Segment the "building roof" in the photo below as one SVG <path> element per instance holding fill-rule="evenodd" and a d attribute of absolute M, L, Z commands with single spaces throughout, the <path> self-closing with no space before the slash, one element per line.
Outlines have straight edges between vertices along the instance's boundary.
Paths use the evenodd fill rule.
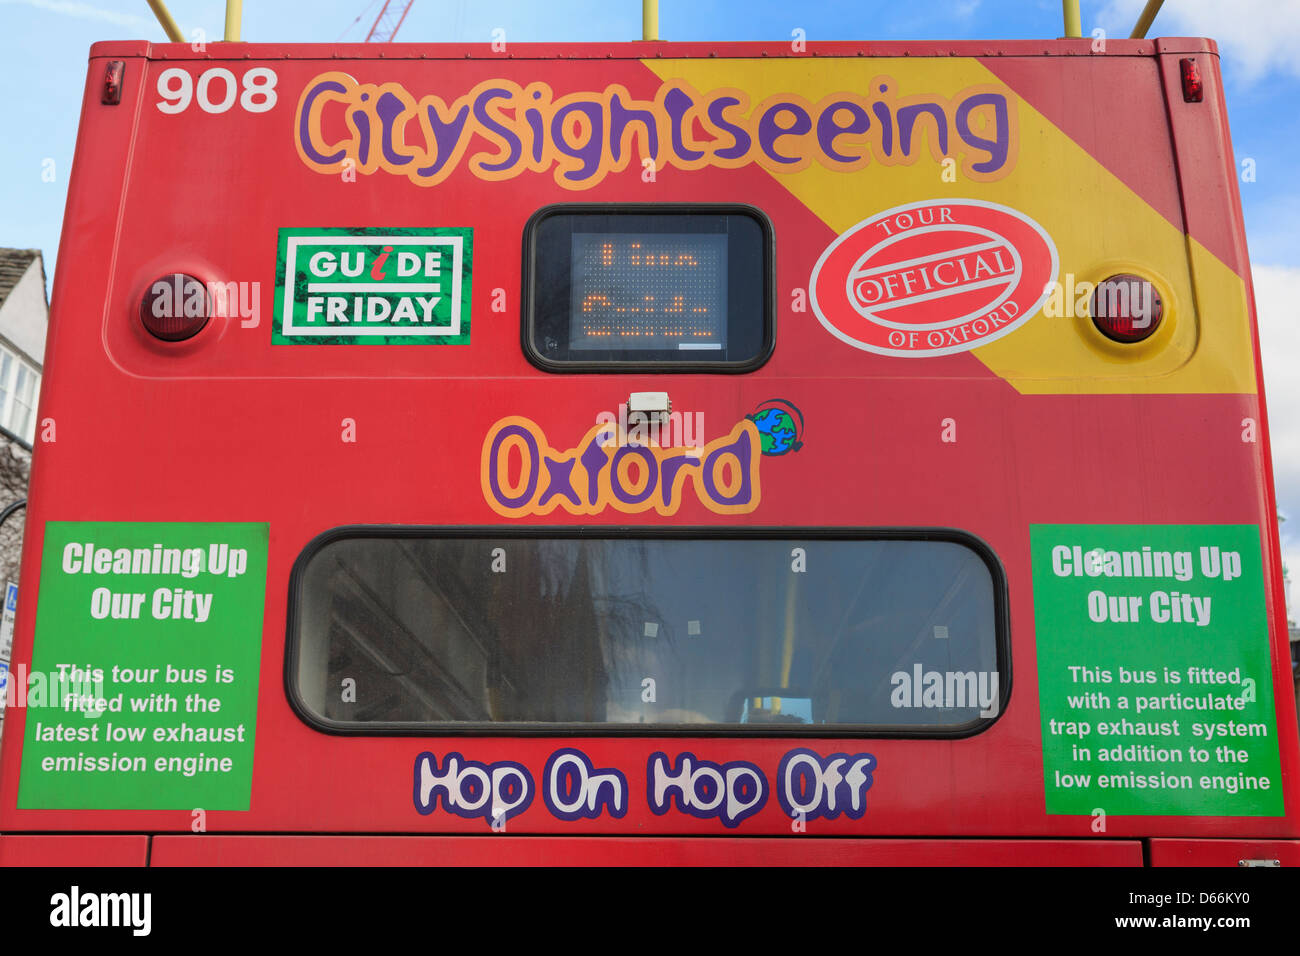
<path fill-rule="evenodd" d="M 27 250 L 0 248 L 0 306 L 6 300 L 14 287 L 26 272 L 33 261 L 40 256 L 39 250 Z"/>

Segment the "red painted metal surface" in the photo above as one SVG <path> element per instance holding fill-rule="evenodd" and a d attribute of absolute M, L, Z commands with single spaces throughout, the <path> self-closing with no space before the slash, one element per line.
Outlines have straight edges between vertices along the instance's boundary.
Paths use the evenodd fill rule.
<path fill-rule="evenodd" d="M 1153 839 L 1150 843 L 1150 866 L 1221 867 L 1240 866 L 1244 862 L 1277 861 L 1282 866 L 1300 866 L 1300 841 L 1195 840 Z"/>
<path fill-rule="evenodd" d="M 875 866 L 1142 866 L 1141 844 L 1135 841 L 972 840 L 752 838 L 593 838 L 481 836 L 469 837 L 278 836 L 274 837 L 197 835 L 155 837 L 151 866 L 445 866 L 468 865 L 577 866 L 782 866 L 815 865 Z"/>
<path fill-rule="evenodd" d="M 0 867 L 142 867 L 148 864 L 149 836 L 134 834 L 95 835 L 77 834 L 7 834 L 0 837 Z"/>
<path fill-rule="evenodd" d="M 616 80 L 634 96 L 652 98 L 661 80 L 640 57 L 790 57 L 788 44 L 628 44 L 594 48 L 512 45 L 509 58 L 483 47 L 392 45 L 377 62 L 372 48 L 230 44 L 196 55 L 187 46 L 114 43 L 94 47 L 68 203 L 39 417 L 58 421 L 58 442 L 40 446 L 33 471 L 22 580 L 38 581 L 45 520 L 270 521 L 270 542 L 251 809 L 207 812 L 208 835 L 190 836 L 191 811 L 17 809 L 24 712 L 8 714 L 0 773 L 0 825 L 3 829 L 154 832 L 153 863 L 448 863 L 497 861 L 584 863 L 1141 864 L 1140 838 L 1157 837 L 1162 861 L 1199 845 L 1225 858 L 1233 853 L 1210 836 L 1279 841 L 1300 836 L 1297 726 L 1280 614 L 1282 587 L 1262 394 L 1244 394 L 1025 396 L 971 353 L 905 362 L 838 345 L 807 315 L 781 314 L 775 356 L 752 376 L 545 375 L 519 349 L 520 236 L 527 218 L 547 203 L 647 200 L 633 172 L 573 194 L 544 174 L 484 185 L 461 169 L 438 190 L 415 191 L 397 176 L 352 183 L 306 170 L 287 135 L 250 142 L 239 114 L 170 116 L 164 141 L 152 86 L 160 69 L 192 60 L 274 64 L 287 100 L 313 76 L 355 58 L 368 79 L 432 88 L 455 95 L 486 79 L 562 75 L 570 88 L 596 91 Z M 993 547 L 1009 576 L 1014 689 L 1009 707 L 987 731 L 967 740 L 866 740 L 880 767 L 866 818 L 819 821 L 798 839 L 774 801 L 731 838 L 712 820 L 651 814 L 645 805 L 647 757 L 656 751 L 752 761 L 771 779 L 783 754 L 798 745 L 829 754 L 859 743 L 841 739 L 485 738 L 461 739 L 334 737 L 310 729 L 291 711 L 282 685 L 289 570 L 305 545 L 324 530 L 346 524 L 487 524 L 497 520 L 484 504 L 477 465 L 483 434 L 503 415 L 529 414 L 558 445 L 578 440 L 596 409 L 616 408 L 629 392 L 670 388 L 675 406 L 730 424 L 772 395 L 790 396 L 826 436 L 801 450 L 796 467 L 764 468 L 762 511 L 725 520 L 688 501 L 672 524 L 813 527 L 938 526 L 969 530 Z M 1264 567 L 1273 627 L 1273 668 L 1285 817 L 1111 817 L 1104 839 L 1090 839 L 1090 820 L 1046 814 L 1028 526 L 1032 523 L 1259 524 L 1265 533 Z M 1111 41 L 1105 59 L 1086 57 L 1088 41 L 816 44 L 820 56 L 976 57 L 1178 229 L 1184 230 L 1250 283 L 1215 52 L 1208 41 Z M 475 226 L 473 348 L 270 346 L 268 328 L 278 226 Z M 568 823 L 531 811 L 502 836 L 410 836 L 411 831 L 481 835 L 484 821 L 412 810 L 410 768 L 422 750 L 523 763 L 536 774 L 558 746 L 580 747 L 595 765 L 622 768 L 634 799 L 627 816 Z M 756 196 L 776 227 L 778 302 L 806 283 L 813 263 L 837 232 L 763 169 L 665 171 L 655 201 L 755 203 Z M 261 281 L 264 317 L 256 333 L 220 317 L 188 344 L 164 346 L 131 321 L 148 282 L 171 271 Z M 1165 103 L 1178 84 L 1176 54 L 1202 56 L 1211 94 L 1203 104 Z M 916 437 L 963 408 L 962 441 L 919 461 Z M 1238 434 L 1205 422 L 1261 418 L 1262 467 L 1242 467 Z M 1072 116 L 1071 103 L 1115 100 L 1138 83 L 1147 91 L 1102 134 L 1091 109 Z M 22 589 L 13 660 L 31 661 L 38 590 Z M 122 105 L 110 109 L 97 102 L 104 59 L 127 59 Z M 3 837 L 3 861 L 28 855 L 55 837 Z M 347 416 L 361 424 L 361 441 L 340 447 L 337 423 Z M 1110 465 L 1105 482 L 1066 479 L 1092 471 L 1103 456 Z M 440 410 L 437 444 L 423 442 L 431 407 Z M 621 526 L 628 517 L 607 511 L 582 523 Z M 491 311 L 493 289 L 506 289 L 510 311 Z M 349 492 L 302 494 L 302 480 Z M 140 847 L 145 837 L 122 836 L 120 847 Z M 560 524 L 556 515 L 519 524 Z"/>

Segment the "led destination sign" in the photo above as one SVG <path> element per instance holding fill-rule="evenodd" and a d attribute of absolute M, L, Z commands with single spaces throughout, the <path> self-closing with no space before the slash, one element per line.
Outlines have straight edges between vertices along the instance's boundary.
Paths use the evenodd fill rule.
<path fill-rule="evenodd" d="M 611 348 L 721 351 L 726 345 L 727 291 L 727 239 L 725 235 L 610 233 L 575 233 L 572 240 L 570 349 L 586 351 Z"/>
<path fill-rule="evenodd" d="M 524 340 L 530 359 L 550 370 L 621 368 L 745 370 L 759 366 L 770 353 L 773 341 L 772 232 L 765 216 L 750 206 L 661 205 L 555 206 L 540 211 L 529 223 L 525 236 L 526 302 Z"/>

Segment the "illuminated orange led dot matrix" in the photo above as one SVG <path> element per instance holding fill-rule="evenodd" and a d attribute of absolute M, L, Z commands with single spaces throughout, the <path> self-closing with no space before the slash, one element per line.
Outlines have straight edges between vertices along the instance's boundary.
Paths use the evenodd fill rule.
<path fill-rule="evenodd" d="M 574 233 L 573 238 L 571 341 L 575 348 L 611 348 L 618 339 L 617 347 L 642 349 L 725 348 L 727 297 L 726 235 L 705 234 L 646 234 Z"/>

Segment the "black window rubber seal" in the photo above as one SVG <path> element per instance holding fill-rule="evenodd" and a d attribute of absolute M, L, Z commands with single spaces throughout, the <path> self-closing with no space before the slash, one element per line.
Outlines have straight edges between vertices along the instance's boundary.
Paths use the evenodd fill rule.
<path fill-rule="evenodd" d="M 949 528 L 861 528 L 618 526 L 345 525 L 329 529 L 308 542 L 293 564 L 288 585 L 284 673 L 284 686 L 291 709 L 307 726 L 326 734 L 344 736 L 447 738 L 476 737 L 590 738 L 881 739 L 953 740 L 967 738 L 985 732 L 1004 716 L 1011 699 L 1012 673 L 1008 583 L 1002 564 L 989 544 L 967 531 Z M 990 718 L 978 718 L 961 725 L 939 728 L 910 725 L 785 725 L 755 725 L 755 729 L 734 725 L 613 724 L 460 722 L 444 724 L 404 722 L 342 722 L 325 719 L 311 711 L 297 689 L 298 644 L 296 635 L 303 578 L 307 564 L 319 551 L 335 541 L 360 538 L 424 539 L 431 538 L 624 538 L 721 539 L 942 541 L 963 545 L 976 553 L 992 575 L 996 664 L 999 677 L 998 713 Z"/>

